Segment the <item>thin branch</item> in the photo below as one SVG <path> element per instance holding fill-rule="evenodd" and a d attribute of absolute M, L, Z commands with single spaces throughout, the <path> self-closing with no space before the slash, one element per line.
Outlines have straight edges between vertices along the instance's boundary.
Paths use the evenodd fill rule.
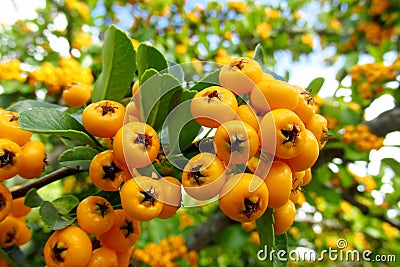
<path fill-rule="evenodd" d="M 77 169 L 65 168 L 61 168 L 40 178 L 30 183 L 26 184 L 11 191 L 11 193 L 14 199 L 17 198 L 24 197 L 29 190 L 33 188 L 39 189 L 40 188 L 55 181 L 59 180 L 70 175 L 76 174 L 77 173 L 81 171 Z"/>
<path fill-rule="evenodd" d="M 332 161 L 332 159 L 337 158 L 343 158 L 344 154 L 344 150 L 340 148 L 334 148 L 330 149 L 322 149 L 316 162 L 313 166 L 313 168 L 316 168 L 325 164 Z"/>
<path fill-rule="evenodd" d="M 188 236 L 186 244 L 189 250 L 199 251 L 214 241 L 217 236 L 227 227 L 232 224 L 237 223 L 236 222 L 227 217 L 222 211 L 218 209 L 214 214 L 209 217 L 207 221 L 197 226 L 197 228 Z"/>
<path fill-rule="evenodd" d="M 379 115 L 374 119 L 366 122 L 366 125 L 368 125 L 371 132 L 376 135 L 383 137 L 387 134 L 391 132 L 398 131 L 400 130 L 400 105 L 399 105 L 394 108 L 390 110 L 384 112 Z"/>
<path fill-rule="evenodd" d="M 400 225 L 390 220 L 385 216 L 383 215 L 372 214 L 370 208 L 359 202 L 355 199 L 352 193 L 343 191 L 341 193 L 342 198 L 351 204 L 356 207 L 365 215 L 370 217 L 379 219 L 389 224 L 398 229 L 400 229 Z"/>

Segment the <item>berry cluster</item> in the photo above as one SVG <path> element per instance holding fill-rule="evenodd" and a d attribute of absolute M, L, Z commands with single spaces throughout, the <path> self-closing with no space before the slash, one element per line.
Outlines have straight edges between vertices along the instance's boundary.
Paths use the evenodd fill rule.
<path fill-rule="evenodd" d="M 41 141 L 31 139 L 32 133 L 28 131 L 20 129 L 18 121 L 20 115 L 15 112 L 0 109 L 0 127 L 2 130 L 0 133 L 0 181 L 7 180 L 17 176 L 27 179 L 37 178 L 42 174 L 47 164 L 46 160 L 47 158 L 45 146 Z M 25 221 L 25 216 L 29 213 L 31 209 L 24 205 L 24 197 L 18 198 L 13 198 L 9 189 L 4 183 L 0 183 L 0 248 L 8 248 L 15 244 L 19 246 L 24 244 L 30 240 L 32 235 Z"/>
<path fill-rule="evenodd" d="M 30 208 L 24 205 L 24 198 L 19 198 L 13 199 L 10 190 L 2 183 L 0 183 L 0 247 L 4 249 L 13 246 L 14 244 L 18 246 L 22 245 L 28 242 L 31 238 L 32 234 L 25 220 L 26 215 L 30 212 Z M 2 260 L 0 257 L 0 264 Z"/>
<path fill-rule="evenodd" d="M 18 113 L 1 109 L 0 110 L 0 125 L 2 130 L 0 133 L 0 157 L 1 161 L 0 172 L 0 180 L 4 180 L 9 179 L 17 175 L 27 179 L 38 178 L 42 173 L 47 163 L 46 161 L 47 157 L 44 144 L 40 141 L 31 139 L 32 133 L 28 131 L 20 129 L 18 121 L 19 117 Z"/>
<path fill-rule="evenodd" d="M 350 125 L 345 126 L 343 132 L 341 136 L 341 141 L 346 144 L 354 144 L 355 149 L 362 151 L 369 151 L 373 149 L 379 149 L 383 146 L 384 138 L 377 136 L 373 134 L 369 131 L 369 126 L 360 124 L 356 126 Z"/>
<path fill-rule="evenodd" d="M 161 240 L 159 244 L 153 243 L 148 243 L 144 249 L 136 249 L 134 253 L 134 259 L 141 262 L 153 267 L 160 266 L 170 267 L 179 266 L 174 262 L 178 259 L 183 259 L 190 264 L 188 265 L 193 267 L 197 266 L 198 258 L 197 252 L 193 250 L 189 251 L 182 236 L 171 236 L 166 239 Z"/>
<path fill-rule="evenodd" d="M 370 99 L 377 95 L 383 93 L 385 83 L 395 80 L 399 72 L 398 64 L 389 65 L 385 65 L 382 63 L 368 63 L 370 64 L 356 65 L 350 70 L 350 74 L 352 79 L 352 83 L 356 86 L 357 90 L 361 95 L 365 99 Z"/>
<path fill-rule="evenodd" d="M 167 219 L 175 215 L 181 205 L 183 194 L 201 202 L 216 199 L 222 212 L 232 219 L 241 222 L 252 222 L 261 217 L 268 208 L 274 209 L 274 230 L 277 235 L 284 233 L 290 228 L 296 215 L 295 204 L 299 200 L 301 188 L 311 181 L 311 169 L 328 138 L 327 119 L 314 111 L 314 101 L 309 92 L 302 88 L 277 79 L 263 71 L 259 63 L 248 57 L 231 59 L 230 64 L 222 66 L 219 72 L 219 83 L 199 90 L 190 101 L 190 112 L 194 120 L 214 134 L 202 138 L 212 145 L 190 155 L 179 171 L 165 163 L 170 163 L 156 130 L 148 124 L 142 121 L 139 82 L 134 83 L 132 90 L 132 101 L 126 106 L 119 102 L 110 100 L 102 100 L 86 106 L 82 113 L 82 124 L 87 132 L 107 144 L 106 149 L 96 154 L 91 161 L 89 168 L 90 181 L 102 191 L 118 192 L 121 205 L 112 205 L 106 198 L 96 195 L 84 198 L 76 208 L 77 224 L 68 226 L 51 234 L 44 248 L 44 255 L 47 266 L 56 266 L 62 262 L 66 266 L 103 266 L 127 266 L 131 259 L 140 233 L 140 222 L 156 218 Z M 28 155 L 31 161 L 35 154 L 38 160 L 21 165 L 24 160 L 23 151 L 30 141 L 31 133 L 20 130 L 17 124 L 6 133 L 16 132 L 2 141 L 2 178 L 7 179 L 17 174 L 26 176 L 21 170 L 28 168 L 38 169 L 37 177 L 43 171 L 45 150 L 37 148 Z M 2 110 L 5 125 L 18 122 L 18 114 Z M 151 176 L 141 174 L 143 168 L 152 167 L 155 163 L 162 166 L 160 173 L 155 167 Z M 191 262 L 198 258 L 185 251 L 171 258 L 182 257 Z M 147 262 L 145 253 L 138 251 L 139 259 Z M 6 213 L 10 201 L 5 201 L 1 211 Z M 12 141 L 13 136 L 26 139 Z M 41 77 L 38 71 L 35 77 Z"/>
<path fill-rule="evenodd" d="M 55 94 L 59 93 L 63 90 L 69 89 L 72 85 L 76 84 L 80 84 L 87 85 L 89 89 L 89 97 L 90 97 L 90 86 L 93 82 L 93 77 L 90 69 L 85 67 L 81 67 L 78 61 L 72 58 L 61 58 L 59 61 L 59 66 L 55 66 L 49 62 L 45 62 L 39 67 L 28 73 L 28 81 L 30 85 L 35 86 L 38 84 L 44 84 L 47 88 L 48 94 Z M 83 105 L 89 98 L 85 98 L 86 100 L 80 105 Z M 87 92 L 83 95 L 86 96 Z"/>

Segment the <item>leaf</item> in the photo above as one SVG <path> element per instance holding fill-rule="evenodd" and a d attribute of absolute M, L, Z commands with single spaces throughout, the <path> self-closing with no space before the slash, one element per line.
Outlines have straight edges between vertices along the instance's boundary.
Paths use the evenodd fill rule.
<path fill-rule="evenodd" d="M 278 80 L 285 81 L 285 78 L 277 74 L 266 67 L 265 57 L 265 53 L 264 50 L 260 44 L 257 44 L 256 48 L 255 49 L 253 59 L 259 63 L 261 65 L 263 72 L 271 75 L 276 79 Z"/>
<path fill-rule="evenodd" d="M 155 47 L 152 45 L 145 43 L 140 43 L 137 50 L 136 59 L 139 78 L 141 80 L 142 75 L 149 69 L 154 69 L 160 72 L 163 71 L 167 71 L 168 67 L 168 63 L 166 59 L 162 53 Z"/>
<path fill-rule="evenodd" d="M 56 208 L 52 203 L 48 201 L 44 201 L 39 210 L 40 215 L 44 223 L 53 230 L 58 230 L 64 228 L 69 225 L 71 225 L 74 221 L 74 219 L 71 219 L 66 217 L 59 214 L 57 209 Z"/>
<path fill-rule="evenodd" d="M 39 207 L 44 201 L 37 192 L 37 188 L 33 188 L 29 190 L 25 196 L 24 202 L 24 206 L 25 205 L 31 208 Z"/>
<path fill-rule="evenodd" d="M 368 54 L 372 56 L 374 58 L 375 62 L 382 62 L 383 60 L 383 54 L 387 51 L 385 51 L 379 46 L 372 45 L 368 45 L 367 48 Z"/>
<path fill-rule="evenodd" d="M 246 242 L 248 238 L 243 232 L 243 230 L 240 225 L 234 225 L 225 229 L 218 238 L 218 244 L 223 248 L 228 248 L 233 250 L 237 250 L 241 249 Z"/>
<path fill-rule="evenodd" d="M 320 90 L 322 87 L 324 83 L 325 79 L 321 77 L 316 77 L 318 78 L 313 79 L 310 83 L 306 89 L 309 93 L 310 91 L 311 96 L 315 96 Z"/>
<path fill-rule="evenodd" d="M 341 165 L 337 165 L 337 166 L 339 170 L 339 174 L 340 180 L 343 186 L 347 188 L 351 186 L 353 182 L 354 178 L 347 170 L 346 168 Z"/>
<path fill-rule="evenodd" d="M 267 209 L 264 213 L 260 218 L 256 220 L 256 225 L 260 240 L 260 245 L 261 249 L 265 248 L 266 252 L 268 252 L 266 259 L 266 266 L 273 266 L 273 262 L 271 260 L 269 256 L 269 252 L 274 248 L 275 240 L 274 230 L 273 225 L 274 220 L 273 216 L 274 210 L 270 208 L 267 208 Z"/>
<path fill-rule="evenodd" d="M 380 161 L 384 164 L 390 167 L 396 175 L 398 177 L 400 177 L 400 163 L 396 160 L 393 158 L 384 158 Z"/>
<path fill-rule="evenodd" d="M 94 195 L 103 197 L 104 198 L 108 200 L 113 206 L 120 205 L 121 203 L 119 191 L 107 191 L 99 190 L 99 191 L 94 194 Z"/>
<path fill-rule="evenodd" d="M 181 85 L 184 81 L 184 72 L 181 65 L 171 61 L 168 61 L 168 66 L 169 64 L 168 70 L 170 74 L 171 74 L 180 81 Z"/>
<path fill-rule="evenodd" d="M 19 266 L 15 263 L 13 258 L 8 255 L 8 253 L 7 253 L 3 250 L 4 249 L 0 247 L 0 258 L 4 259 L 9 265 L 5 264 L 4 266 L 9 266 L 16 267 Z"/>
<path fill-rule="evenodd" d="M 197 91 L 190 90 L 186 90 L 181 93 L 180 98 L 180 104 L 175 107 L 170 113 L 167 118 L 166 124 L 168 125 L 169 145 L 170 150 L 169 155 L 173 155 L 179 153 L 187 148 L 191 144 L 198 134 L 202 126 L 196 122 L 193 118 L 190 111 L 190 104 L 191 100 Z"/>
<path fill-rule="evenodd" d="M 2 108 L 6 108 L 11 104 L 18 101 L 20 96 L 14 93 L 10 93 L 8 94 L 2 93 L 0 96 L 0 107 Z"/>
<path fill-rule="evenodd" d="M 90 163 L 94 156 L 98 154 L 100 152 L 99 151 L 93 148 L 85 146 L 79 146 L 67 150 L 62 153 L 59 157 L 59 163 L 63 166 L 69 168 L 78 169 L 84 171 L 88 171 L 89 169 Z"/>
<path fill-rule="evenodd" d="M 78 205 L 80 201 L 79 200 L 76 196 L 72 195 L 64 195 L 52 201 L 51 204 L 57 209 L 58 213 L 65 215 L 66 215 L 71 211 Z"/>
<path fill-rule="evenodd" d="M 128 92 L 136 70 L 136 54 L 131 40 L 127 34 L 112 24 L 106 32 L 102 50 L 102 70 L 94 85 L 92 96 L 92 101 L 96 102 L 104 99 L 118 101 L 122 100 L 126 94 Z"/>
<path fill-rule="evenodd" d="M 274 256 L 274 266 L 278 267 L 283 266 L 281 267 L 287 266 L 288 260 L 287 262 L 288 256 L 287 241 L 287 234 L 285 233 L 280 235 L 275 236 L 275 242 L 274 249 L 276 252 L 276 254 Z"/>
<path fill-rule="evenodd" d="M 344 67 L 347 73 L 348 72 L 349 72 L 352 67 L 357 64 L 357 63 L 359 59 L 359 54 L 358 52 L 354 52 L 346 55 L 345 64 L 344 62 Z"/>
<path fill-rule="evenodd" d="M 370 152 L 368 151 L 360 151 L 356 149 L 352 146 L 344 146 L 344 158 L 348 160 L 355 161 L 368 161 Z"/>
<path fill-rule="evenodd" d="M 67 108 L 62 106 L 47 102 L 43 101 L 33 100 L 24 100 L 15 103 L 7 108 L 7 110 L 8 110 L 19 113 L 20 112 L 31 109 L 35 107 L 39 107 L 48 108 L 59 110 L 66 110 Z"/>
<path fill-rule="evenodd" d="M 179 81 L 172 75 L 167 73 L 161 74 L 157 73 L 154 69 L 148 69 L 143 76 L 147 79 L 141 84 L 140 89 L 141 113 L 143 121 L 145 121 L 158 132 L 160 132 L 170 111 L 170 105 L 174 95 L 176 93 L 183 90 L 183 89 Z"/>
<path fill-rule="evenodd" d="M 212 72 L 204 77 L 199 81 L 194 84 L 189 90 L 192 91 L 196 91 L 198 92 L 208 87 L 217 85 L 221 84 L 219 82 L 219 75 L 220 69 L 217 69 Z"/>
<path fill-rule="evenodd" d="M 338 82 L 342 82 L 342 81 L 347 75 L 347 73 L 344 67 L 340 69 L 339 69 L 335 77 L 335 78 Z"/>
<path fill-rule="evenodd" d="M 33 107 L 32 109 L 24 111 L 20 113 L 19 124 L 22 129 L 37 133 L 50 134 L 56 134 L 65 137 L 73 139 L 93 146 L 97 146 L 96 140 L 86 133 L 84 127 L 75 119 L 70 115 L 64 112 L 58 110 L 45 108 L 41 107 Z"/>

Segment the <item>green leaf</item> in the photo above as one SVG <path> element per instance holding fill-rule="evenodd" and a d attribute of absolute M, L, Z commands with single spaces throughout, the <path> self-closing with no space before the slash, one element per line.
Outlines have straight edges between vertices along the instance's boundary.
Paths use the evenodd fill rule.
<path fill-rule="evenodd" d="M 171 74 L 181 82 L 179 83 L 183 83 L 184 81 L 184 73 L 183 69 L 181 65 L 171 61 L 168 61 L 168 66 L 169 64 L 168 70 L 170 74 Z"/>
<path fill-rule="evenodd" d="M 340 165 L 337 165 L 337 166 L 339 170 L 339 174 L 340 180 L 344 187 L 348 188 L 349 187 L 352 185 L 354 178 L 347 170 L 344 166 Z"/>
<path fill-rule="evenodd" d="M 359 53 L 357 52 L 353 52 L 355 53 L 350 53 L 346 55 L 345 64 L 344 62 L 344 67 L 347 72 L 349 72 L 352 67 L 357 64 L 357 63 L 359 59 Z"/>
<path fill-rule="evenodd" d="M 268 74 L 272 75 L 275 79 L 285 81 L 285 80 L 286 79 L 267 68 L 265 60 L 265 54 L 264 50 L 260 44 L 257 44 L 256 48 L 255 49 L 253 59 L 259 63 L 261 65 L 263 72 Z"/>
<path fill-rule="evenodd" d="M 148 69 L 154 69 L 160 72 L 163 71 L 167 71 L 168 67 L 168 63 L 166 59 L 162 53 L 157 48 L 152 45 L 145 43 L 140 43 L 137 51 L 136 58 L 138 73 L 140 81 L 142 76 Z"/>
<path fill-rule="evenodd" d="M 219 239 L 218 243 L 222 248 L 226 248 L 230 249 L 237 250 L 241 249 L 245 243 L 247 241 L 248 237 L 247 235 L 243 233 L 243 228 L 242 230 L 241 226 L 236 224 L 229 227 L 224 230 L 218 238 Z"/>
<path fill-rule="evenodd" d="M 12 93 L 6 94 L 4 93 L 0 95 L 0 107 L 2 108 L 6 108 L 11 104 L 18 101 L 19 99 L 19 95 Z"/>
<path fill-rule="evenodd" d="M 393 158 L 384 158 L 380 161 L 384 164 L 390 167 L 396 175 L 398 177 L 400 177 L 400 163 L 396 160 Z"/>
<path fill-rule="evenodd" d="M 219 75 L 220 69 L 217 69 L 212 72 L 204 77 L 199 81 L 194 84 L 189 90 L 192 91 L 196 91 L 198 92 L 202 90 L 211 86 L 219 85 Z"/>
<path fill-rule="evenodd" d="M 347 145 L 347 146 L 342 147 L 344 148 L 344 158 L 351 161 L 368 161 L 370 152 L 368 151 L 360 151 L 356 149 L 352 146 Z"/>
<path fill-rule="evenodd" d="M 88 171 L 89 169 L 90 163 L 94 156 L 98 154 L 100 152 L 99 151 L 93 148 L 85 146 L 79 146 L 67 150 L 62 153 L 59 157 L 59 163 L 63 166 L 69 168 L 78 169 L 84 171 Z"/>
<path fill-rule="evenodd" d="M 260 218 L 256 220 L 256 224 L 257 230 L 259 234 L 260 240 L 260 246 L 263 250 L 265 247 L 268 254 L 266 258 L 266 266 L 274 266 L 269 256 L 269 252 L 274 248 L 275 242 L 274 226 L 273 228 L 274 219 L 273 216 L 274 210 L 270 208 L 268 208 Z"/>
<path fill-rule="evenodd" d="M 306 89 L 309 93 L 310 91 L 311 96 L 315 96 L 320 90 L 322 87 L 324 83 L 325 79 L 321 77 L 319 77 L 314 79 L 313 79 L 310 83 Z"/>
<path fill-rule="evenodd" d="M 375 62 L 382 62 L 383 60 L 383 55 L 385 51 L 380 48 L 382 47 L 373 45 L 368 45 L 367 48 L 368 54 L 372 56 L 374 58 Z"/>
<path fill-rule="evenodd" d="M 38 207 L 43 204 L 44 201 L 37 192 L 37 188 L 33 188 L 29 190 L 25 196 L 24 202 L 24 206 L 25 205 L 32 208 Z"/>
<path fill-rule="evenodd" d="M 170 105 L 174 95 L 176 93 L 183 90 L 183 89 L 179 81 L 172 75 L 167 73 L 161 74 L 157 73 L 154 69 L 148 69 L 143 76 L 147 79 L 141 84 L 140 89 L 141 113 L 143 121 L 145 121 L 158 132 L 160 132 L 170 111 Z"/>
<path fill-rule="evenodd" d="M 342 80 L 346 77 L 347 73 L 344 67 L 340 69 L 339 69 L 335 77 L 335 78 L 338 82 L 342 82 Z"/>
<path fill-rule="evenodd" d="M 78 205 L 80 201 L 79 200 L 76 196 L 72 195 L 64 195 L 52 201 L 51 204 L 57 209 L 58 213 L 63 214 L 61 215 L 66 215 L 71 211 Z"/>
<path fill-rule="evenodd" d="M 68 218 L 64 216 L 60 215 L 58 211 L 54 205 L 48 201 L 44 201 L 39 210 L 40 215 L 43 221 L 47 226 L 53 230 L 58 230 L 64 228 L 69 225 L 71 225 L 74 221 L 74 219 Z"/>
<path fill-rule="evenodd" d="M 191 114 L 190 108 L 190 104 L 191 100 L 197 91 L 190 90 L 186 90 L 181 93 L 180 98 L 180 104 L 172 110 L 167 118 L 166 124 L 168 125 L 169 145 L 170 150 L 169 155 L 173 155 L 179 153 L 187 148 L 191 144 L 198 134 L 202 126 L 194 120 Z"/>
<path fill-rule="evenodd" d="M 275 241 L 274 250 L 278 252 L 274 255 L 274 266 L 279 267 L 283 267 L 287 266 L 288 253 L 287 244 L 288 242 L 286 233 L 283 234 L 275 236 Z M 283 254 L 281 253 L 286 252 Z"/>
<path fill-rule="evenodd" d="M 95 102 L 105 99 L 109 100 L 120 101 L 130 89 L 130 86 L 136 70 L 136 54 L 131 40 L 126 33 L 119 29 L 112 24 L 106 32 L 102 52 L 102 70 L 94 85 L 92 96 L 92 101 Z"/>
<path fill-rule="evenodd" d="M 22 129 L 37 133 L 50 134 L 55 134 L 64 137 L 70 138 L 93 146 L 97 146 L 95 139 L 85 132 L 84 127 L 75 119 L 70 115 L 64 112 L 58 110 L 45 108 L 41 107 L 35 107 L 31 109 L 24 111 L 20 113 L 19 124 Z"/>
<path fill-rule="evenodd" d="M 35 107 L 39 107 L 48 108 L 59 110 L 64 110 L 68 108 L 62 106 L 43 101 L 33 100 L 24 100 L 15 103 L 7 108 L 7 110 L 13 111 L 18 113 L 23 111 L 31 109 Z"/>
<path fill-rule="evenodd" d="M 13 267 L 18 267 L 18 266 L 10 256 L 0 247 L 0 258 L 5 259 L 8 264 Z M 8 266 L 8 265 L 4 265 L 7 266 Z"/>

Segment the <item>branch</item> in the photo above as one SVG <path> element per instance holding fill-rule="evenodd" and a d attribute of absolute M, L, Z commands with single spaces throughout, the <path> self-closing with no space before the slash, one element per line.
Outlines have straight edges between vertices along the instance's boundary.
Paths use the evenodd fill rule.
<path fill-rule="evenodd" d="M 378 136 L 384 137 L 387 134 L 391 132 L 400 130 L 400 105 L 397 105 L 396 107 L 390 110 L 384 112 L 379 115 L 374 119 L 370 121 L 368 121 L 364 124 L 368 125 L 371 132 L 372 133 Z"/>
<path fill-rule="evenodd" d="M 333 148 L 329 149 L 322 149 L 317 160 L 313 166 L 313 168 L 317 168 L 327 163 L 332 161 L 332 159 L 337 158 L 343 158 L 344 154 L 344 150 L 340 148 Z"/>
<path fill-rule="evenodd" d="M 347 201 L 351 204 L 359 209 L 364 215 L 379 219 L 383 221 L 388 223 L 394 227 L 395 227 L 398 229 L 400 229 L 400 225 L 388 219 L 386 216 L 382 215 L 372 214 L 370 208 L 359 202 L 352 196 L 355 195 L 350 192 L 348 192 L 342 191 L 341 194 L 342 198 Z"/>
<path fill-rule="evenodd" d="M 61 179 L 70 175 L 80 172 L 78 169 L 62 168 L 59 169 L 40 178 L 30 183 L 26 184 L 11 191 L 13 198 L 14 199 L 22 197 L 24 197 L 29 190 L 33 188 L 37 188 L 38 189 L 44 186 L 53 182 Z"/>
<path fill-rule="evenodd" d="M 225 228 L 232 224 L 237 223 L 235 221 L 230 219 L 224 214 L 223 214 L 221 210 L 217 210 L 213 215 L 209 217 L 207 221 L 197 226 L 197 228 L 188 236 L 186 244 L 188 248 L 188 250 L 192 250 L 199 251 L 203 248 L 210 244 Z"/>

